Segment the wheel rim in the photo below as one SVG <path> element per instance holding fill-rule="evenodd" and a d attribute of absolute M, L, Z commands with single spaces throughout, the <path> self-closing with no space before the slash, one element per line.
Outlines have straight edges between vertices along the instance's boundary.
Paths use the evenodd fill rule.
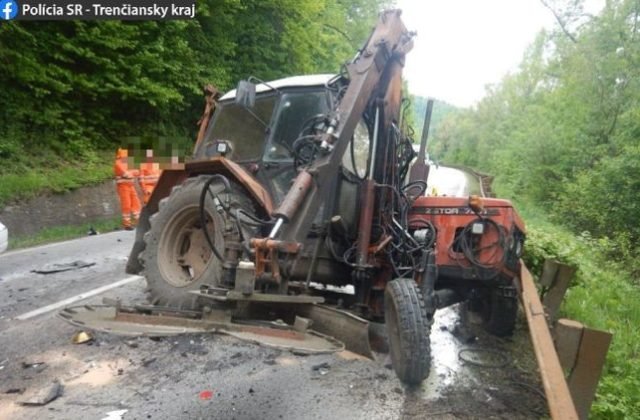
<path fill-rule="evenodd" d="M 200 219 L 199 206 L 191 206 L 183 209 L 175 214 L 166 224 L 161 236 L 158 251 L 158 266 L 165 281 L 175 287 L 187 287 L 200 279 L 212 262 L 212 252 L 205 238 Z M 207 231 L 215 242 L 215 226 L 211 215 L 208 211 Z"/>

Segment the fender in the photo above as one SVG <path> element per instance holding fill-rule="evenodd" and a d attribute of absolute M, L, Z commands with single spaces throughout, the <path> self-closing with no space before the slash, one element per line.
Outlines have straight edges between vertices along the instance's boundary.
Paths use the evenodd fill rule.
<path fill-rule="evenodd" d="M 223 157 L 218 156 L 208 160 L 204 160 L 189 162 L 185 165 L 186 172 L 191 176 L 205 174 L 221 174 L 244 187 L 257 204 L 264 209 L 267 214 L 271 214 L 273 210 L 273 202 L 271 197 L 267 190 L 245 169 L 240 165 L 230 160 Z"/>
<path fill-rule="evenodd" d="M 126 274 L 139 274 L 143 268 L 137 256 L 145 249 L 144 235 L 150 228 L 149 218 L 158 211 L 159 202 L 170 194 L 174 186 L 180 184 L 190 177 L 208 174 L 220 174 L 241 185 L 255 202 L 260 207 L 269 215 L 273 210 L 273 201 L 267 190 L 241 166 L 223 157 L 215 157 L 209 160 L 190 162 L 179 169 L 164 169 L 156 186 L 146 206 L 142 209 L 138 225 L 136 229 L 136 236 L 126 266 Z"/>

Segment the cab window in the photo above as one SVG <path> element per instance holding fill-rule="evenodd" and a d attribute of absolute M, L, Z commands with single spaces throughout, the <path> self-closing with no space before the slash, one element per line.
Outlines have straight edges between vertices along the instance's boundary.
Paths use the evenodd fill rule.
<path fill-rule="evenodd" d="M 328 110 L 327 97 L 324 91 L 320 92 L 311 92 L 287 93 L 282 95 L 275 121 L 273 133 L 268 142 L 265 154 L 265 160 L 270 161 L 286 161 L 293 159 L 292 152 L 293 144 L 312 117 L 316 116 L 320 114 L 325 114 Z"/>
<path fill-rule="evenodd" d="M 258 97 L 254 107 L 249 110 L 233 103 L 218 104 L 212 125 L 206 137 L 204 144 L 206 156 L 215 156 L 215 141 L 224 140 L 231 143 L 232 149 L 231 158 L 237 161 L 258 159 L 263 152 L 265 137 L 277 98 L 276 95 L 265 97 Z"/>

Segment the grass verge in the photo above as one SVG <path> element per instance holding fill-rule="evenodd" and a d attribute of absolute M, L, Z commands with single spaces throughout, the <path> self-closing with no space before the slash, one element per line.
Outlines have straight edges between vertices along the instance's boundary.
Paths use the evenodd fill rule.
<path fill-rule="evenodd" d="M 112 152 L 99 152 L 72 162 L 64 160 L 52 152 L 44 150 L 42 156 L 24 157 L 21 161 L 0 159 L 0 207 L 15 200 L 31 198 L 45 191 L 57 192 L 63 192 L 83 186 L 102 182 L 112 177 Z"/>
<path fill-rule="evenodd" d="M 9 240 L 9 250 L 30 247 L 38 245 L 83 237 L 87 235 L 91 227 L 100 233 L 106 233 L 119 229 L 120 225 L 120 218 L 114 218 L 112 219 L 103 220 L 77 225 L 70 225 L 47 228 L 43 229 L 35 235 L 16 237 L 11 237 L 11 233 Z"/>

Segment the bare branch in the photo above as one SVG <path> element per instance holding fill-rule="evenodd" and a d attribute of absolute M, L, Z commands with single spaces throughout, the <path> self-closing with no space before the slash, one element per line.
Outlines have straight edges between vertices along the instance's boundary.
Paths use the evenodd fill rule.
<path fill-rule="evenodd" d="M 546 0 L 540 0 L 543 5 L 549 10 L 551 11 L 562 30 L 565 34 L 573 43 L 577 43 L 577 39 L 576 38 L 568 29 L 566 23 L 554 8 L 551 5 L 550 6 Z"/>

